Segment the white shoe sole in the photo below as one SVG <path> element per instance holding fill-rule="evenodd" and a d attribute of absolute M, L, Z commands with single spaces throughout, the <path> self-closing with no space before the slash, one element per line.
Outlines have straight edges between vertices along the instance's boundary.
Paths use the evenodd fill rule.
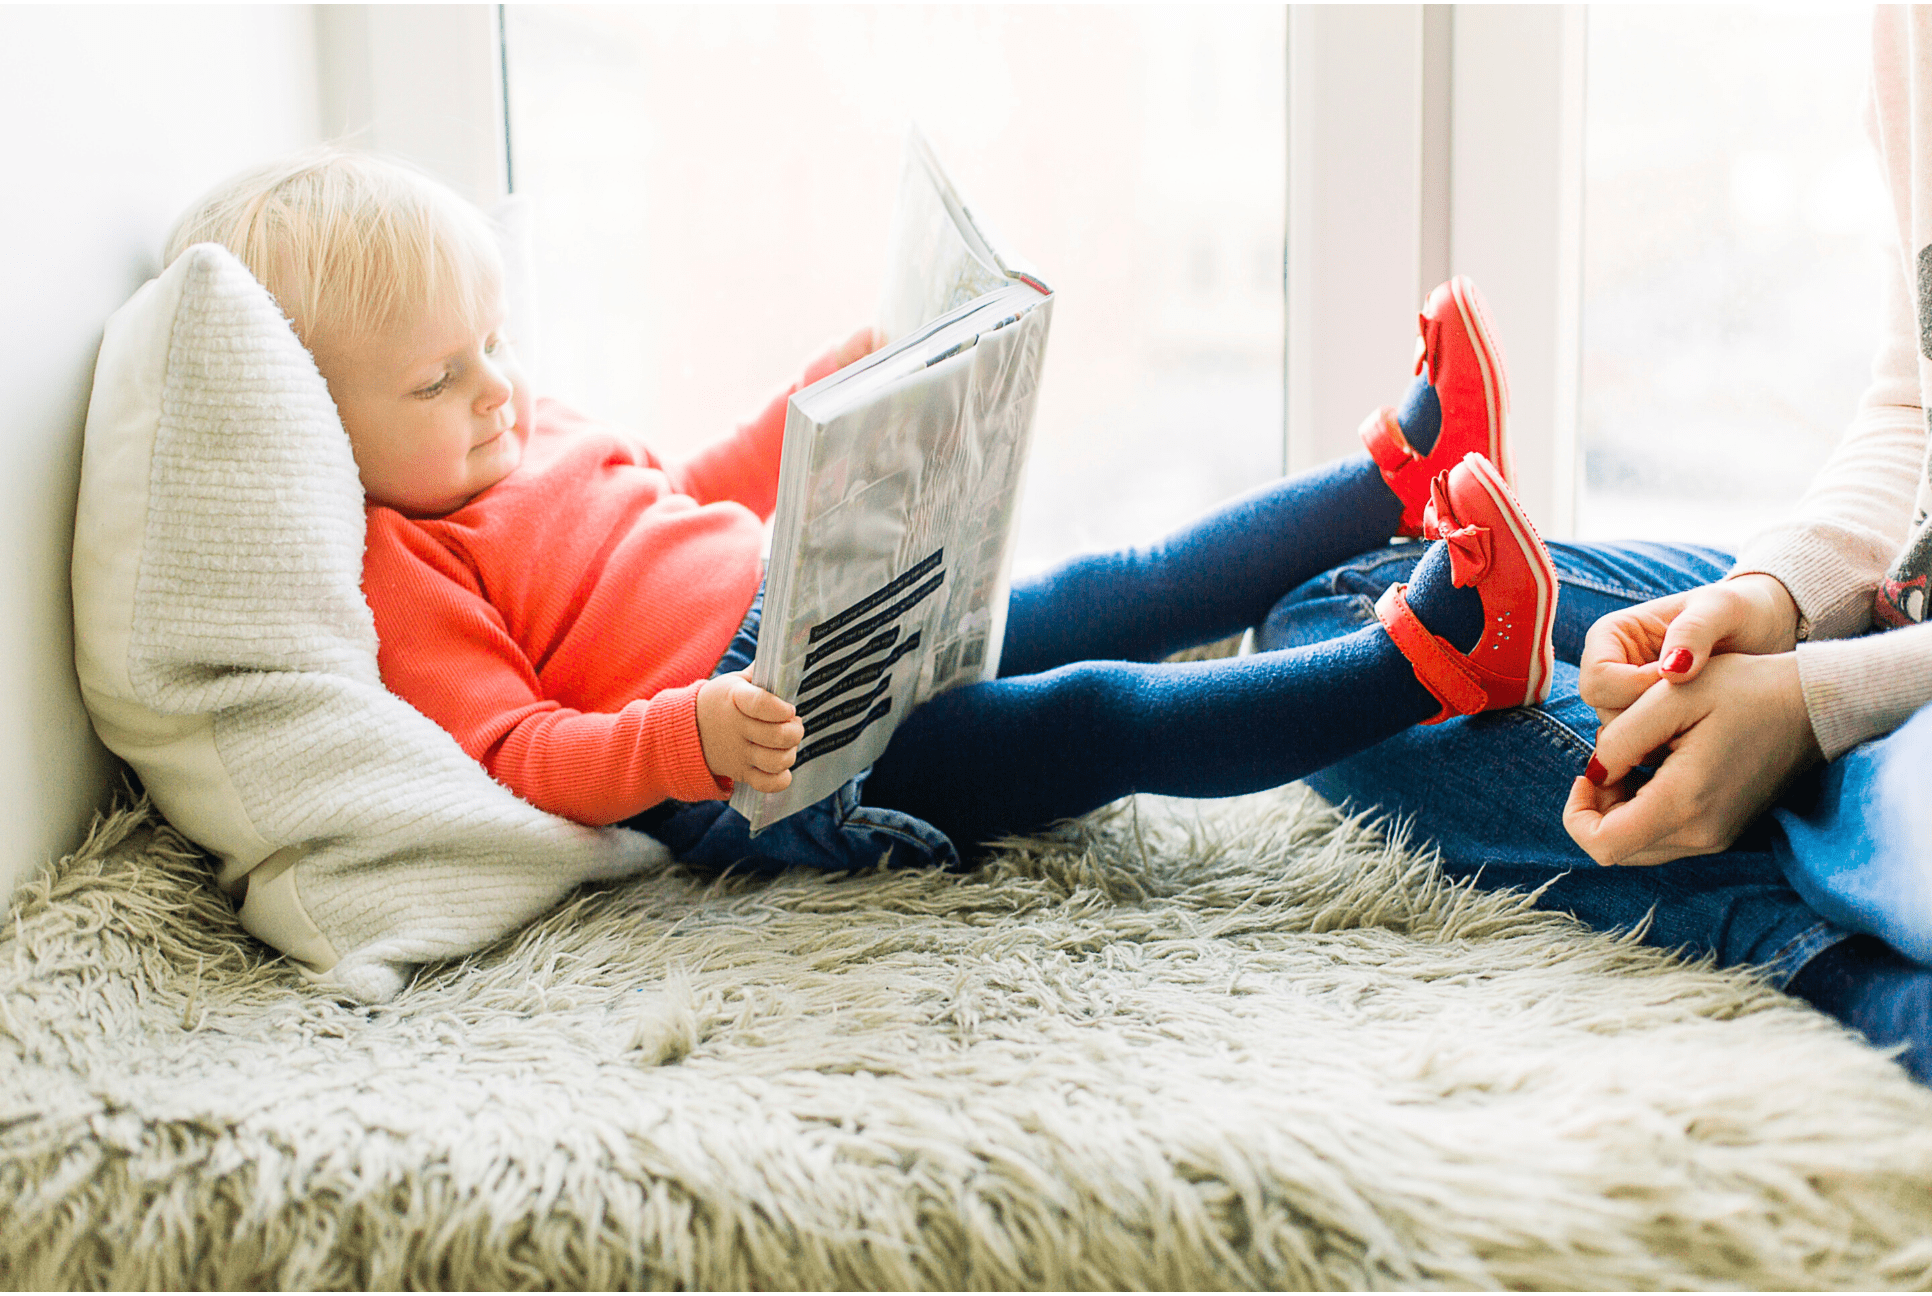
<path fill-rule="evenodd" d="M 1522 705 L 1536 705 L 1547 697 L 1553 675 L 1554 658 L 1552 638 L 1556 593 L 1551 563 L 1540 537 L 1496 467 L 1481 456 L 1471 453 L 1462 461 L 1471 469 L 1477 483 L 1484 489 L 1511 530 L 1513 540 L 1529 562 L 1536 586 L 1535 648 L 1531 656 Z"/>

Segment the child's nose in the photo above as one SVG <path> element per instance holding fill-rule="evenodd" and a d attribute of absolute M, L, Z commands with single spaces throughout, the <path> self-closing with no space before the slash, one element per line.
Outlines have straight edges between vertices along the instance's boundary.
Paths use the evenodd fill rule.
<path fill-rule="evenodd" d="M 481 414 L 487 414 L 496 410 L 509 400 L 514 387 L 505 374 L 494 365 L 486 365 L 483 373 L 484 381 L 476 403 L 476 411 Z"/>

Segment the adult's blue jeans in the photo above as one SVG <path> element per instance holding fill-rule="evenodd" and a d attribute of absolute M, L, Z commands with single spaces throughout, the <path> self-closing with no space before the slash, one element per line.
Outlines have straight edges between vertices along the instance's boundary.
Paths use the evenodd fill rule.
<path fill-rule="evenodd" d="M 1927 706 L 1890 735 L 1860 745 L 1827 765 L 1818 777 L 1800 788 L 1773 811 L 1779 831 L 1772 837 L 1773 850 L 1788 880 L 1817 912 L 1841 926 L 1876 936 L 1921 965 L 1932 966 L 1932 806 L 1926 795 L 1927 775 L 1932 769 L 1932 706 Z"/>
<path fill-rule="evenodd" d="M 1813 820 L 1821 788 L 1838 787 L 1836 829 L 1862 816 L 1861 781 L 1838 761 L 1799 781 L 1777 808 L 1754 823 L 1728 851 L 1651 867 L 1601 868 L 1577 847 L 1562 826 L 1560 811 L 1595 747 L 1596 717 L 1577 695 L 1577 663 L 1589 625 L 1606 613 L 1722 578 L 1731 558 L 1713 549 L 1642 543 L 1577 545 L 1550 544 L 1561 585 L 1555 636 L 1559 665 L 1549 700 L 1543 706 L 1494 712 L 1409 729 L 1308 776 L 1307 781 L 1330 800 L 1376 810 L 1411 823 L 1416 836 L 1440 847 L 1444 871 L 1490 888 L 1541 889 L 1538 906 L 1571 913 L 1598 930 L 1631 929 L 1645 923 L 1647 943 L 1713 957 L 1719 966 L 1757 965 L 1774 984 L 1783 985 L 1811 958 L 1850 933 L 1808 902 L 1785 876 L 1792 853 L 1785 823 L 1818 824 L 1802 847 L 1817 859 L 1835 825 Z M 1407 544 L 1367 553 L 1311 580 L 1277 604 L 1257 633 L 1262 646 L 1280 649 L 1312 643 L 1374 623 L 1373 601 L 1390 582 L 1406 579 L 1418 549 Z"/>

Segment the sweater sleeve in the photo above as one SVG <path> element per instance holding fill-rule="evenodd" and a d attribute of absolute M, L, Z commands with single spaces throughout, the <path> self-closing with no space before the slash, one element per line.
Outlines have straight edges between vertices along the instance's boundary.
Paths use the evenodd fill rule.
<path fill-rule="evenodd" d="M 1800 681 L 1814 733 L 1825 759 L 1834 759 L 1862 742 L 1891 732 L 1932 699 L 1932 623 L 1922 623 L 1856 638 L 1805 642 L 1796 649 Z"/>
<path fill-rule="evenodd" d="M 1895 728 L 1932 698 L 1932 623 L 1867 634 L 1879 583 L 1906 542 L 1914 522 L 1926 450 L 1926 424 L 1919 364 L 1920 340 L 1913 295 L 1912 212 L 1923 171 L 1910 108 L 1916 74 L 1900 11 L 1880 7 L 1874 18 L 1874 72 L 1868 104 L 1868 126 L 1884 169 L 1900 234 L 1885 276 L 1881 339 L 1871 383 L 1842 442 L 1805 495 L 1794 519 L 1754 539 L 1742 552 L 1733 573 L 1764 572 L 1779 578 L 1792 594 L 1810 636 L 1797 649 L 1800 680 L 1814 733 L 1826 759 Z"/>
<path fill-rule="evenodd" d="M 1745 544 L 1731 573 L 1763 572 L 1777 577 L 1791 593 L 1812 639 L 1838 639 L 1862 634 L 1870 626 L 1872 602 L 1881 578 L 1904 544 L 1912 523 L 1920 474 L 1926 451 L 1926 427 L 1917 367 L 1918 332 L 1910 304 L 1910 289 L 1901 266 L 1886 275 L 1881 336 L 1871 381 L 1840 444 L 1812 482 L 1791 517 Z"/>
<path fill-rule="evenodd" d="M 666 471 L 676 489 L 703 504 L 732 500 L 745 506 L 762 519 L 769 518 L 775 508 L 788 400 L 798 385 L 773 398 L 756 417 L 739 426 L 732 434 L 709 443 L 684 462 L 666 465 Z"/>
<path fill-rule="evenodd" d="M 704 761 L 696 724 L 697 683 L 638 699 L 611 713 L 577 712 L 543 696 L 536 673 L 463 561 L 413 525 L 372 514 L 364 580 L 378 628 L 380 670 L 386 686 L 444 728 L 500 782 L 540 809 L 590 825 L 618 822 L 665 799 L 702 800 L 729 794 L 730 784 L 713 776 Z"/>

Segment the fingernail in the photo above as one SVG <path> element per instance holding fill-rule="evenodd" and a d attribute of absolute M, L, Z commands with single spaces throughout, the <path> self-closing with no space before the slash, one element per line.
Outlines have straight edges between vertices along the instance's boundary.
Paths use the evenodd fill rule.
<path fill-rule="evenodd" d="M 1607 782 L 1608 776 L 1607 769 L 1594 754 L 1590 759 L 1584 775 L 1595 786 L 1602 787 Z"/>
<path fill-rule="evenodd" d="M 1693 656 L 1689 650 L 1681 647 L 1672 651 L 1664 657 L 1660 665 L 1661 671 L 1671 674 L 1682 674 L 1692 666 Z"/>

